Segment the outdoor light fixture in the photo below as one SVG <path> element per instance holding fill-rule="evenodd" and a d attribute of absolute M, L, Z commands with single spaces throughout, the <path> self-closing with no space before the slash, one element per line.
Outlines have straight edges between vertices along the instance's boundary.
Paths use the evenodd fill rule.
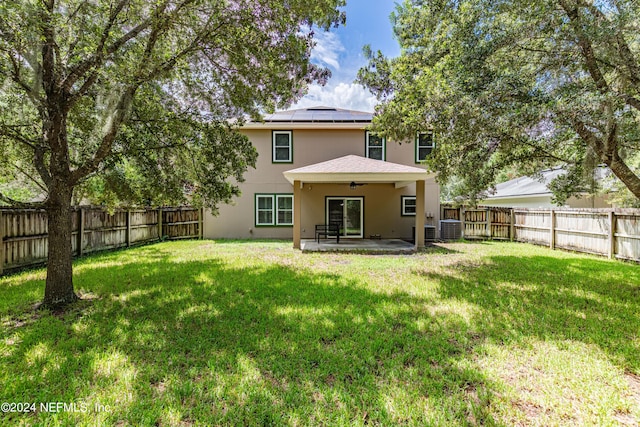
<path fill-rule="evenodd" d="M 350 186 L 351 191 L 352 190 L 355 190 L 357 186 L 357 184 L 356 183 L 352 181 L 349 186 Z"/>

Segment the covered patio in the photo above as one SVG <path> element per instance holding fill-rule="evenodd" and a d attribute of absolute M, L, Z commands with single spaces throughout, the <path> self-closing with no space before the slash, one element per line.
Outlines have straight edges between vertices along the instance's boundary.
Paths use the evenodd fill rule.
<path fill-rule="evenodd" d="M 366 158 L 354 155 L 348 155 L 339 158 L 283 172 L 285 177 L 293 186 L 293 248 L 305 250 L 357 250 L 358 246 L 363 250 L 367 248 L 373 251 L 408 250 L 407 245 L 413 251 L 424 247 L 425 241 L 423 233 L 416 233 L 415 245 L 399 239 L 369 231 L 369 234 L 377 234 L 375 239 L 364 239 L 368 234 L 361 232 L 359 238 L 349 238 L 348 234 L 336 241 L 322 240 L 320 243 L 304 240 L 304 248 L 302 236 L 304 231 L 309 238 L 309 216 L 317 217 L 317 207 L 312 208 L 308 206 L 318 206 L 318 202 L 305 204 L 306 198 L 311 197 L 311 186 L 332 186 L 332 192 L 337 188 L 343 188 L 355 196 L 360 186 L 371 184 L 368 197 L 390 205 L 396 202 L 382 198 L 389 197 L 389 192 L 415 185 L 415 229 L 422 230 L 425 224 L 425 181 L 433 176 L 421 168 Z M 379 221 L 382 214 L 375 209 L 367 214 L 368 219 L 376 216 Z M 325 194 L 325 199 L 332 201 L 330 196 L 341 196 L 346 200 L 358 197 L 348 197 L 343 194 Z M 306 206 L 307 212 L 302 207 Z"/>
<path fill-rule="evenodd" d="M 304 252 L 349 252 L 375 254 L 411 254 L 416 252 L 416 248 L 414 244 L 400 239 L 343 239 L 338 243 L 333 239 L 323 239 L 319 242 L 311 239 L 302 239 L 300 249 Z"/>

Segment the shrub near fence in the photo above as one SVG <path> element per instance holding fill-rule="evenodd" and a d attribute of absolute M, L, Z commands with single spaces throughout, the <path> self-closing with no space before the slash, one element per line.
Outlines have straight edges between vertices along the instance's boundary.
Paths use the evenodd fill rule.
<path fill-rule="evenodd" d="M 640 262 L 640 209 L 567 209 L 563 208 L 553 209 L 501 208 L 492 207 L 472 209 L 443 207 L 443 219 L 456 219 L 462 222 L 463 237 L 469 239 L 505 239 L 548 246 L 553 249 L 557 248 Z"/>
<path fill-rule="evenodd" d="M 99 251 L 126 247 L 159 240 L 163 238 L 171 239 L 202 238 L 202 210 L 191 208 L 173 208 L 118 210 L 111 214 L 99 207 L 78 207 L 72 211 L 72 248 L 74 257 Z M 45 262 L 47 258 L 48 242 L 47 216 L 45 210 L 0 208 L 0 273 Z"/>

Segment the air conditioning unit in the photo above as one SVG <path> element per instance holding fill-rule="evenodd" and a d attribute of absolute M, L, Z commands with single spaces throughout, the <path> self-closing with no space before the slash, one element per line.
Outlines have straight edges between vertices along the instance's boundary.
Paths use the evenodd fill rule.
<path fill-rule="evenodd" d="M 425 225 L 425 241 L 431 241 L 431 242 L 435 241 L 436 235 L 436 230 L 435 226 L 427 225 Z"/>
<path fill-rule="evenodd" d="M 424 238 L 425 242 L 431 242 L 435 241 L 436 235 L 436 227 L 431 225 L 425 225 L 424 228 Z M 415 232 L 415 227 L 412 227 L 412 232 L 415 240 L 416 233 Z"/>
<path fill-rule="evenodd" d="M 441 239 L 446 240 L 458 240 L 462 238 L 462 230 L 461 221 L 457 220 L 440 220 L 440 235 Z"/>

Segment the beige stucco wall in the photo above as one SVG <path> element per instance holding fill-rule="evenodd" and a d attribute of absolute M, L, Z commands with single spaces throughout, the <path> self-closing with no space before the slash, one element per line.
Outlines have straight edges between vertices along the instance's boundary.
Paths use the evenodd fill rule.
<path fill-rule="evenodd" d="M 396 189 L 393 184 L 369 184 L 358 187 L 352 191 L 347 184 L 305 184 L 302 193 L 302 238 L 313 238 L 315 225 L 325 223 L 326 213 L 326 197 L 362 197 L 364 205 L 364 225 L 363 236 L 366 238 L 372 235 L 380 235 L 384 238 L 412 238 L 412 228 L 415 224 L 415 216 L 401 216 L 401 195 L 415 196 L 415 184 L 401 189 Z M 435 182 L 431 181 L 426 184 L 426 196 L 425 209 L 426 215 L 425 224 L 436 225 L 439 214 L 439 207 L 437 202 L 439 197 L 439 187 Z"/>
<path fill-rule="evenodd" d="M 255 194 L 293 193 L 293 186 L 282 176 L 285 171 L 351 154 L 365 156 L 365 129 L 309 130 L 293 130 L 293 163 L 277 164 L 272 163 L 272 131 L 266 130 L 244 130 L 258 151 L 257 169 L 252 169 L 245 174 L 246 181 L 240 185 L 242 195 L 234 200 L 231 205 L 221 205 L 217 217 L 208 212 L 204 219 L 204 237 L 209 238 L 268 238 L 291 239 L 293 235 L 292 227 L 255 227 Z M 325 200 L 326 196 L 364 197 L 364 236 L 379 234 L 386 238 L 410 238 L 415 217 L 401 217 L 401 195 L 415 195 L 415 184 L 397 190 L 393 184 L 369 184 L 353 190 L 346 184 L 305 184 L 302 191 L 302 238 L 314 238 L 314 225 L 325 222 Z M 387 142 L 386 161 L 420 167 L 415 162 L 413 143 L 400 144 Z M 426 184 L 425 212 L 432 215 L 426 218 L 425 224 L 437 225 L 439 218 L 439 185 L 431 178 Z"/>

